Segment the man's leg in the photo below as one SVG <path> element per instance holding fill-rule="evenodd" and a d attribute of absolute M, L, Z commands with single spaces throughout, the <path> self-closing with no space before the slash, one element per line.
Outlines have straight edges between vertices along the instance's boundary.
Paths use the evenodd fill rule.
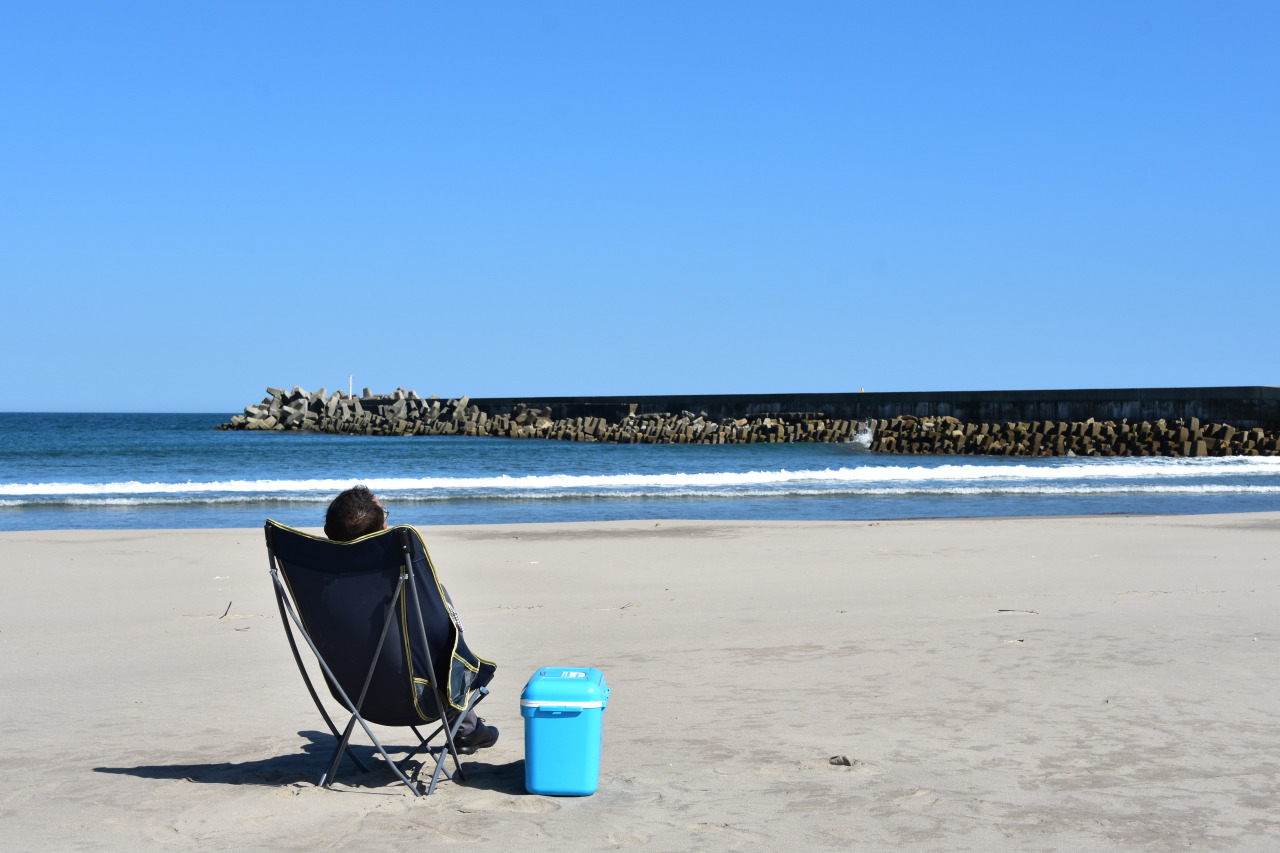
<path fill-rule="evenodd" d="M 455 733 L 455 738 L 464 738 L 468 736 L 476 729 L 479 719 L 474 709 L 469 709 L 463 716 Z M 459 712 L 451 709 L 447 714 L 447 719 L 451 726 L 457 718 Z"/>
<path fill-rule="evenodd" d="M 485 724 L 482 718 L 478 717 L 473 708 L 464 713 L 454 737 L 454 742 L 460 754 L 471 754 L 480 749 L 490 747 L 497 742 L 499 734 L 497 727 Z M 451 710 L 447 714 L 447 719 L 451 725 L 459 712 Z"/>

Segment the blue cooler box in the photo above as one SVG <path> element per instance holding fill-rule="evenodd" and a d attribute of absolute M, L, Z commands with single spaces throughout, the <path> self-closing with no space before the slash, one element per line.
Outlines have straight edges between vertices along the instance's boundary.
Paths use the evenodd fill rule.
<path fill-rule="evenodd" d="M 602 741 L 602 719 L 610 691 L 601 672 L 594 668 L 548 667 L 537 671 L 530 679 L 521 695 L 521 713 L 525 723 L 525 783 L 529 793 L 555 795 L 589 795 L 597 791 Z"/>

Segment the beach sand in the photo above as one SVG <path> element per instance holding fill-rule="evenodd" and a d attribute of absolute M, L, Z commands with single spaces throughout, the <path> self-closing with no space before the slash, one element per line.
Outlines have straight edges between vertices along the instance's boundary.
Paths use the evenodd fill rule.
<path fill-rule="evenodd" d="M 6 850 L 127 848 L 370 849 L 489 841 L 502 850 L 548 848 L 963 850 L 1272 850 L 1280 840 L 1280 512 L 1223 516 L 1047 518 L 808 523 L 641 522 L 429 528 L 423 532 L 476 651 L 500 664 L 481 715 L 501 729 L 501 742 L 466 761 L 469 779 L 417 800 L 382 769 L 364 777 L 347 764 L 334 790 L 314 786 L 332 743 L 297 674 L 275 610 L 261 530 L 19 532 L 0 534 L 0 726 L 0 847 Z M 519 693 L 530 674 L 543 665 L 599 666 L 610 684 L 599 792 L 581 799 L 525 794 Z"/>

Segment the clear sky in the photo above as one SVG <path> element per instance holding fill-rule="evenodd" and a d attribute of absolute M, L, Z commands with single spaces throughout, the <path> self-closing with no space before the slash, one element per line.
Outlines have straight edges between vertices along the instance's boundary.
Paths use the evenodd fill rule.
<path fill-rule="evenodd" d="M 0 16 L 0 352 L 8 380 L 0 410 L 237 411 L 270 385 L 391 390 L 398 386 L 449 396 L 902 391 L 1280 384 L 1273 345 L 1280 305 L 1280 4 L 1273 2 L 903 2 L 68 3 L 6 3 Z"/>

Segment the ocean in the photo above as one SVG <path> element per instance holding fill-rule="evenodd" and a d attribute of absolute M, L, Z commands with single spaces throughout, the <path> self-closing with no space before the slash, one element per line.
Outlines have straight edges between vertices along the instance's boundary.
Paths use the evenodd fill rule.
<path fill-rule="evenodd" d="M 465 437 L 359 437 L 316 434 L 214 431 L 226 414 L 56 414 L 0 413 L 0 530 L 259 527 L 268 516 L 294 526 L 319 527 L 331 496 L 354 483 L 368 484 L 391 510 L 391 523 L 458 524 L 657 519 L 813 520 L 1107 514 L 1192 514 L 1280 510 L 1280 457 L 1185 459 L 1021 459 L 871 454 L 862 440 L 843 444 L 621 445 Z"/>

